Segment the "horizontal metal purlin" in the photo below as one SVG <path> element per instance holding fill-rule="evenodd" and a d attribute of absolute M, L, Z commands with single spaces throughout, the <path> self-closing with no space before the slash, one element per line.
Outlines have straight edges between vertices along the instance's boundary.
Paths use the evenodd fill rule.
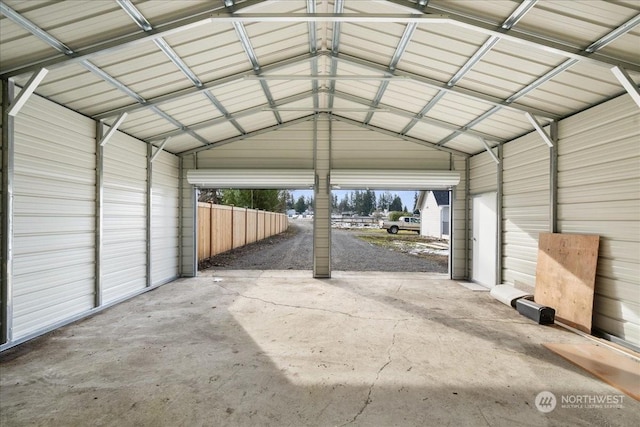
<path fill-rule="evenodd" d="M 458 83 L 500 40 L 497 36 L 490 36 L 485 42 L 466 62 L 458 71 L 447 83 L 447 87 L 452 87 Z M 508 18 L 502 24 L 502 29 L 511 29 L 535 4 L 538 0 L 524 0 Z M 434 107 L 445 94 L 445 92 L 441 90 L 421 111 L 414 120 L 413 120 L 403 129 L 402 133 L 405 134 L 418 122 L 418 118 L 423 117 Z"/>
<path fill-rule="evenodd" d="M 640 24 L 640 14 L 632 18 L 628 21 L 609 33 L 593 43 L 584 50 L 590 53 L 598 50 L 604 47 L 630 31 Z"/>
<path fill-rule="evenodd" d="M 153 33 L 138 33 L 106 41 L 86 49 L 77 51 L 72 57 L 54 58 L 3 71 L 0 77 L 7 78 L 45 67 L 50 69 L 66 63 L 78 62 L 94 54 L 111 52 L 153 39 L 188 30 L 196 26 L 220 22 L 373 22 L 406 23 L 413 22 L 429 24 L 448 24 L 499 37 L 520 44 L 532 47 L 570 58 L 609 67 L 619 65 L 631 71 L 640 71 L 640 65 L 627 61 L 602 55 L 585 52 L 578 48 L 568 47 L 569 43 L 550 40 L 548 36 L 537 35 L 527 32 L 506 31 L 500 27 L 477 18 L 461 15 L 453 10 L 446 10 L 447 15 L 441 16 L 432 6 L 426 10 L 431 13 L 425 15 L 353 14 L 302 14 L 298 13 L 286 14 L 234 14 L 223 12 L 219 7 L 207 12 L 203 12 L 159 25 Z M 416 4 L 407 0 L 387 0 L 416 10 Z M 248 2 L 254 4 L 259 2 Z"/>
<path fill-rule="evenodd" d="M 233 25 L 242 46 L 252 66 L 255 73 L 261 73 L 261 68 L 257 56 L 250 41 L 250 39 L 243 24 L 239 22 L 234 22 Z M 266 82 L 261 79 L 260 83 L 262 90 L 270 105 L 275 105 L 274 99 Z M 278 124 L 282 124 L 282 120 L 278 112 L 274 111 L 273 113 Z"/>
<path fill-rule="evenodd" d="M 314 55 L 317 51 L 317 26 L 315 22 L 308 22 L 309 42 L 309 52 Z M 312 82 L 312 89 L 314 93 L 314 108 L 319 108 L 319 97 L 317 91 L 319 86 L 318 81 L 314 79 Z M 307 13 L 316 13 L 316 0 L 307 0 Z M 312 76 L 316 76 L 318 73 L 318 60 L 313 60 L 310 64 L 311 72 Z"/>
<path fill-rule="evenodd" d="M 246 132 L 235 119 L 226 109 L 215 96 L 208 91 L 205 91 L 204 94 L 232 125 L 242 134 L 246 133 Z"/>
<path fill-rule="evenodd" d="M 160 49 L 180 70 L 191 82 L 194 86 L 198 87 L 202 86 L 202 82 L 188 66 L 170 46 L 166 42 L 163 38 L 159 38 L 153 41 Z"/>
<path fill-rule="evenodd" d="M 501 106 L 496 106 L 491 109 L 475 119 L 470 122 L 466 125 L 455 131 L 451 134 L 438 142 L 438 145 L 442 146 L 461 134 L 469 130 L 474 126 L 501 109 Z"/>
<path fill-rule="evenodd" d="M 70 55 L 74 53 L 70 48 L 26 18 L 12 9 L 3 2 L 0 2 L 0 12 L 12 21 L 31 33 L 47 44 L 65 55 Z"/>
<path fill-rule="evenodd" d="M 428 117 L 421 117 L 418 121 L 430 124 L 437 127 L 448 129 L 454 131 L 460 131 L 460 133 L 467 133 L 473 136 L 485 138 L 485 139 L 498 142 L 504 142 L 504 139 L 500 138 L 470 129 L 460 130 L 460 126 L 437 119 Z M 382 104 L 377 106 L 383 111 L 387 111 L 398 116 L 415 119 L 415 115 L 413 112 Z M 370 101 L 356 96 L 340 92 L 336 92 L 335 97 L 363 105 L 369 105 Z"/>
<path fill-rule="evenodd" d="M 190 126 L 191 130 L 195 131 L 220 124 L 229 122 L 226 117 L 222 116 L 214 119 L 204 121 Z M 233 115 L 234 119 L 242 118 L 259 112 L 266 108 L 271 108 L 271 106 L 267 104 L 260 105 L 236 112 Z M 314 95 L 315 94 L 306 92 L 304 93 L 281 99 L 276 104 L 276 108 L 282 105 L 306 99 Z M 183 133 L 182 129 L 175 130 L 166 132 L 146 138 L 147 141 L 158 141 L 169 136 L 176 136 Z M 317 93 L 326 93 L 328 90 L 321 90 Z"/>
<path fill-rule="evenodd" d="M 115 0 L 118 4 L 131 18 L 139 27 L 145 31 L 149 31 L 153 29 L 149 22 L 137 8 L 128 0 Z"/>
<path fill-rule="evenodd" d="M 311 115 L 307 116 L 280 124 L 274 125 L 269 127 L 246 133 L 246 134 L 233 137 L 213 143 L 209 143 L 208 145 L 184 151 L 176 154 L 181 157 L 212 149 L 252 137 L 260 135 L 291 126 L 311 120 L 312 120 L 315 114 Z"/>
<path fill-rule="evenodd" d="M 80 63 L 87 69 L 115 87 L 140 103 L 144 103 L 145 99 L 141 96 L 116 79 L 110 75 L 100 68 L 93 64 L 87 60 Z"/>
<path fill-rule="evenodd" d="M 441 89 L 429 102 L 426 106 L 422 108 L 420 112 L 413 118 L 410 123 L 406 125 L 400 133 L 405 134 L 409 132 L 415 125 L 423 119 L 426 115 L 447 93 Z"/>
<path fill-rule="evenodd" d="M 180 100 L 198 93 L 231 84 L 241 80 L 247 76 L 233 75 L 208 82 L 204 82 L 201 87 L 192 87 L 146 100 L 144 103 L 118 108 L 91 116 L 97 120 L 113 116 L 125 112 L 129 113 L 146 109 L 154 105 L 158 106 L 164 103 Z M 303 54 L 297 57 L 266 66 L 262 70 L 263 73 L 276 71 L 289 66 L 318 57 L 318 55 Z"/>
<path fill-rule="evenodd" d="M 448 87 L 446 83 L 409 72 L 398 70 L 393 71 L 392 73 L 388 71 L 384 65 L 379 64 L 366 60 L 343 54 L 338 54 L 335 58 L 346 63 L 381 72 L 387 72 L 392 75 L 407 76 L 414 81 L 436 89 L 440 89 L 452 94 L 459 95 L 463 97 L 495 105 L 499 105 L 512 111 L 521 112 L 530 112 L 539 117 L 543 117 L 551 119 L 558 119 L 561 117 L 556 114 L 535 108 L 522 105 L 515 105 L 507 103 L 502 99 L 490 95 L 459 87 Z"/>
<path fill-rule="evenodd" d="M 533 90 L 545 83 L 572 66 L 580 61 L 573 59 L 569 59 L 564 62 L 542 76 L 538 78 L 533 82 L 526 86 L 516 93 L 512 95 L 508 98 L 506 100 L 507 103 L 511 103 L 521 98 Z"/>

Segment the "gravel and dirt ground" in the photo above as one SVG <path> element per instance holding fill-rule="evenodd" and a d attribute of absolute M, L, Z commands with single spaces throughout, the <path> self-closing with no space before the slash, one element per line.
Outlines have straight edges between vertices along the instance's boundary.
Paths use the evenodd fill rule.
<path fill-rule="evenodd" d="M 418 236 L 414 233 L 402 232 L 396 235 L 387 234 L 384 230 L 370 229 L 332 229 L 332 270 L 339 271 L 427 272 L 446 273 L 448 269 L 448 257 L 435 249 L 443 243 Z M 200 269 L 213 268 L 217 269 L 252 270 L 311 270 L 313 266 L 313 222 L 309 220 L 293 220 L 286 232 L 259 242 L 214 257 L 201 263 Z M 434 250 L 428 250 L 435 244 Z"/>

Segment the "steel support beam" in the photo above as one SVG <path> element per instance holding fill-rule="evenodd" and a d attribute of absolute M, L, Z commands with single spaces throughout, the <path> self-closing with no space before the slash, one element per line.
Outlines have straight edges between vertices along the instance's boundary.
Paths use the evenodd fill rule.
<path fill-rule="evenodd" d="M 10 106 L 14 99 L 15 87 L 13 79 L 2 81 L 2 190 L 2 279 L 0 291 L 0 320 L 2 324 L 0 330 L 0 345 L 13 342 L 13 253 L 14 231 L 14 200 L 13 196 L 14 176 L 14 155 L 15 139 L 14 117 L 8 114 Z"/>
<path fill-rule="evenodd" d="M 103 236 L 104 220 L 103 216 L 104 208 L 104 146 L 99 142 L 103 139 L 104 133 L 104 123 L 101 121 L 96 121 L 96 146 L 95 197 L 95 264 L 94 307 L 101 307 L 103 304 L 103 285 L 102 280 L 103 276 L 102 271 L 103 247 L 104 243 Z"/>
<path fill-rule="evenodd" d="M 614 75 L 618 80 L 637 105 L 640 107 L 640 91 L 638 87 L 632 79 L 625 69 L 619 66 L 614 66 L 611 70 Z"/>
<path fill-rule="evenodd" d="M 151 144 L 147 144 L 146 185 L 146 246 L 146 287 L 151 287 L 153 284 L 152 276 L 153 272 L 152 265 L 152 229 L 153 197 L 153 161 L 152 163 L 153 148 Z"/>
<path fill-rule="evenodd" d="M 438 89 L 473 100 L 487 103 L 496 106 L 501 106 L 512 111 L 523 112 L 529 112 L 537 116 L 552 119 L 558 119 L 561 117 L 556 114 L 542 110 L 521 105 L 513 105 L 500 98 L 471 90 L 465 89 L 457 86 L 449 87 L 447 83 L 443 82 L 406 71 L 396 70 L 392 73 L 383 65 L 366 60 L 343 54 L 339 54 L 335 58 L 348 64 L 362 67 L 376 72 L 387 73 L 387 75 L 399 76 L 403 76 L 431 88 Z"/>
<path fill-rule="evenodd" d="M 483 138 L 479 138 L 479 139 L 482 143 L 484 145 L 485 149 L 497 165 L 500 165 L 501 161 L 500 160 L 493 151 L 492 149 Z M 500 147 L 500 146 L 501 145 L 497 146 Z"/>
<path fill-rule="evenodd" d="M 92 116 L 93 118 L 98 120 L 118 115 L 123 112 L 131 113 L 143 110 L 153 106 L 157 107 L 165 103 L 171 102 L 189 97 L 202 92 L 208 91 L 225 86 L 225 85 L 232 84 L 240 80 L 247 78 L 247 75 L 233 75 L 208 82 L 204 82 L 201 87 L 192 87 L 145 100 L 143 102 L 103 112 Z M 318 57 L 318 55 L 305 54 L 266 66 L 262 68 L 262 73 L 271 73 L 301 62 L 311 60 Z"/>
<path fill-rule="evenodd" d="M 99 141 L 100 146 L 104 147 L 115 133 L 121 124 L 123 123 L 127 116 L 127 113 L 121 113 L 119 116 L 110 127 L 110 129 L 103 135 Z"/>
<path fill-rule="evenodd" d="M 558 122 L 553 121 L 550 126 L 550 133 L 553 144 L 549 149 L 550 157 L 550 179 L 549 186 L 550 184 L 549 217 L 549 232 L 554 233 L 558 233 L 558 154 L 558 141 L 559 137 L 558 128 Z"/>
<path fill-rule="evenodd" d="M 502 255 L 503 235 L 502 231 L 503 203 L 503 149 L 503 144 L 497 146 L 498 152 L 497 156 L 499 160 L 497 164 L 497 184 L 496 207 L 496 271 L 495 269 L 496 284 L 502 284 Z"/>
<path fill-rule="evenodd" d="M 529 113 L 525 113 L 526 117 L 533 126 L 538 133 L 546 144 L 551 148 L 555 145 L 554 144 L 549 135 L 545 131 L 543 126 L 534 116 Z"/>
<path fill-rule="evenodd" d="M 26 103 L 29 98 L 33 93 L 37 87 L 45 77 L 49 71 L 44 68 L 33 74 L 33 75 L 23 88 L 19 94 L 9 107 L 8 115 L 14 117 L 18 114 L 21 109 Z"/>
<path fill-rule="evenodd" d="M 157 148 L 157 150 L 152 154 L 150 158 L 150 162 L 153 163 L 156 158 L 163 150 L 165 146 L 170 139 L 170 137 L 166 137 Z"/>

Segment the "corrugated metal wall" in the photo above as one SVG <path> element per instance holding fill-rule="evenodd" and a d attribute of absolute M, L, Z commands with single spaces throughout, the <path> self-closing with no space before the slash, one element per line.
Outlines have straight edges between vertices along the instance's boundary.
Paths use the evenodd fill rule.
<path fill-rule="evenodd" d="M 601 236 L 595 292 L 593 326 L 640 346 L 640 116 L 637 106 L 627 94 L 565 120 L 559 123 L 558 177 L 558 231 L 565 233 L 597 234 Z"/>
<path fill-rule="evenodd" d="M 28 101 L 15 119 L 15 150 L 13 238 L 13 266 L 11 304 L 13 314 L 7 342 L 0 344 L 5 348 L 92 313 L 114 302 L 149 289 L 149 273 L 154 285 L 164 283 L 178 276 L 178 174 L 179 158 L 163 152 L 156 159 L 152 178 L 155 197 L 152 212 L 152 269 L 148 272 L 147 232 L 148 228 L 147 145 L 118 131 L 101 150 L 96 150 L 96 122 L 35 95 Z"/>
<path fill-rule="evenodd" d="M 502 258 L 503 266 L 503 281 L 512 284 L 522 283 L 534 287 L 536 269 L 539 232 L 550 232 L 550 150 L 538 134 L 534 132 L 505 145 L 503 153 L 503 234 Z"/>
<path fill-rule="evenodd" d="M 151 240 L 152 285 L 162 284 L 179 276 L 179 188 L 178 184 L 179 168 L 179 157 L 165 152 L 161 152 L 152 163 L 152 207 Z"/>
<path fill-rule="evenodd" d="M 95 195 L 95 122 L 41 98 L 33 96 L 15 119 L 14 232 L 13 322 L 13 338 L 19 339 L 43 328 L 92 309 L 94 305 Z"/>
<path fill-rule="evenodd" d="M 429 170 L 450 170 L 450 155 L 446 152 L 430 148 L 370 130 L 357 127 L 348 123 L 332 121 L 331 165 L 332 169 L 406 169 Z"/>
<path fill-rule="evenodd" d="M 146 252 L 146 238 L 147 150 L 146 145 L 120 132 L 116 132 L 104 148 L 103 173 L 104 188 L 103 193 L 103 244 L 102 277 L 103 302 L 109 303 L 140 291 L 146 287 Z"/>

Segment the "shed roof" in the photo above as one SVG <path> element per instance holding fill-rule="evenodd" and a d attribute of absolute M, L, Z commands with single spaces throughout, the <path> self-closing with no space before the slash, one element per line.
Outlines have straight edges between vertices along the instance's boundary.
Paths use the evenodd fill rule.
<path fill-rule="evenodd" d="M 640 4 L 636 1 L 572 0 L 477 1 L 409 0 L 367 1 L 358 0 L 219 1 L 36 1 L 4 0 L 0 5 L 0 75 L 24 86 L 35 71 L 44 67 L 51 70 L 35 92 L 87 116 L 112 124 L 121 113 L 128 114 L 119 130 L 158 146 L 169 136 L 164 149 L 175 154 L 192 153 L 325 114 L 356 122 L 361 126 L 468 156 L 534 131 L 533 119 L 544 125 L 625 93 L 620 79 L 635 85 L 640 81 Z"/>

